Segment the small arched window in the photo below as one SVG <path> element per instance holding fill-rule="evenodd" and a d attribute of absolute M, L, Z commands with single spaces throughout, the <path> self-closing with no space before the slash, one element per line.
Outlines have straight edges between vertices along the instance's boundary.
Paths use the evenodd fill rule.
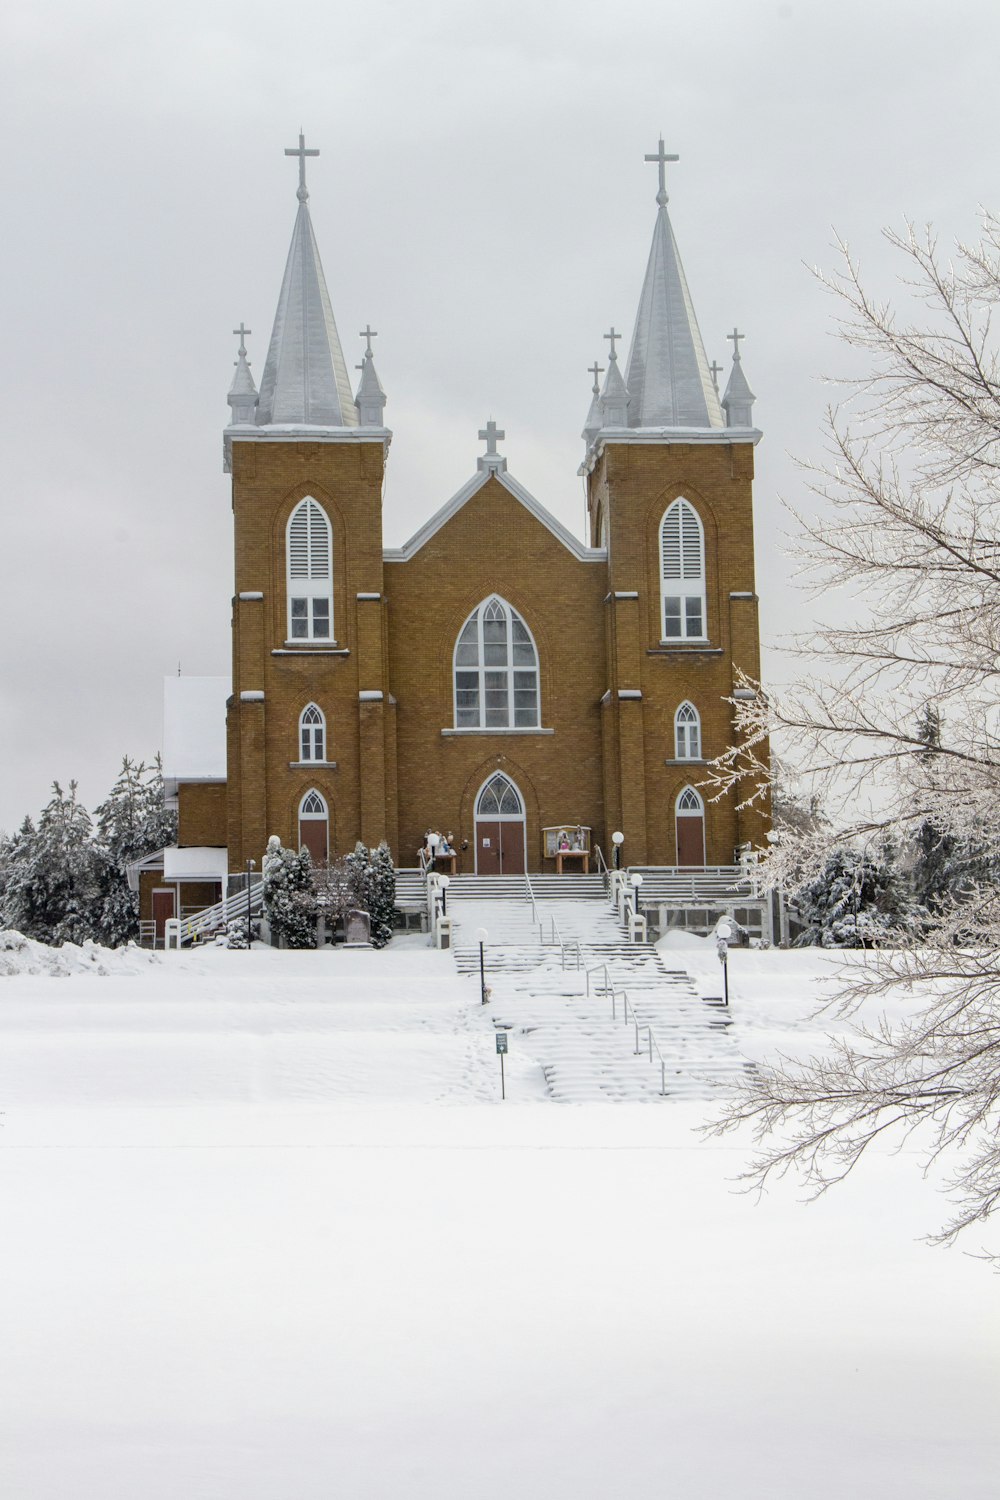
<path fill-rule="evenodd" d="M 691 639 L 704 639 L 706 635 L 706 600 L 704 534 L 701 521 L 693 506 L 685 499 L 679 498 L 670 505 L 664 515 L 660 529 L 662 624 L 664 640 Z"/>
<path fill-rule="evenodd" d="M 332 568 L 332 537 L 329 519 L 316 500 L 306 497 L 294 508 L 287 529 L 288 640 L 297 641 L 310 640 L 331 641 L 333 612 Z"/>
<path fill-rule="evenodd" d="M 674 726 L 675 738 L 675 758 L 679 760 L 700 760 L 702 755 L 700 718 L 698 712 L 690 702 L 683 702 L 675 714 Z"/>
<path fill-rule="evenodd" d="M 303 796 L 299 808 L 299 847 L 309 851 L 313 864 L 318 865 L 324 864 L 328 858 L 328 811 L 325 799 L 313 788 Z"/>
<path fill-rule="evenodd" d="M 325 731 L 325 718 L 321 711 L 314 703 L 310 703 L 301 713 L 299 723 L 299 744 L 301 761 L 326 761 Z"/>
<path fill-rule="evenodd" d="M 539 678 L 537 650 L 531 634 L 523 620 L 505 601 L 494 595 L 476 608 L 466 621 L 459 635 L 454 652 L 454 720 L 456 728 L 484 728 L 537 727 L 539 723 Z"/>

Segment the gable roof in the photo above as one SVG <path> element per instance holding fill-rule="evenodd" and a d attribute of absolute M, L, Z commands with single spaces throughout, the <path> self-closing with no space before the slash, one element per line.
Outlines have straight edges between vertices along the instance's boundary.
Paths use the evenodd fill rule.
<path fill-rule="evenodd" d="M 385 562 L 405 562 L 411 558 L 462 509 L 464 505 L 492 479 L 502 486 L 578 560 L 584 562 L 602 562 L 607 560 L 607 549 L 586 547 L 523 486 L 507 472 L 488 468 L 478 472 L 420 528 L 399 548 L 384 548 L 383 557 Z"/>

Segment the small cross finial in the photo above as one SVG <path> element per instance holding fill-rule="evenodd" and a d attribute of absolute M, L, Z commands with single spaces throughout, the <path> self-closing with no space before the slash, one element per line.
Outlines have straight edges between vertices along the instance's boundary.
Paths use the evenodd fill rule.
<path fill-rule="evenodd" d="M 659 182 L 659 187 L 656 200 L 661 207 L 667 203 L 668 197 L 666 190 L 665 167 L 666 162 L 675 162 L 679 160 L 679 155 L 666 153 L 664 147 L 664 140 L 661 134 L 658 146 L 658 152 L 654 154 L 646 154 L 643 159 L 647 162 L 654 162 L 658 164 Z"/>
<path fill-rule="evenodd" d="M 710 370 L 716 394 L 718 394 L 719 385 L 718 384 L 718 377 L 721 372 L 723 367 L 713 360 Z"/>
<path fill-rule="evenodd" d="M 480 430 L 478 434 L 479 438 L 487 443 L 487 457 L 497 457 L 497 440 L 504 440 L 506 435 L 504 430 L 498 429 L 496 422 L 491 418 L 487 423 L 484 430 Z"/>
<path fill-rule="evenodd" d="M 372 358 L 372 349 L 371 340 L 377 336 L 377 331 L 371 329 L 370 324 L 366 324 L 366 328 L 360 331 L 360 336 L 366 339 L 366 358 Z"/>
<path fill-rule="evenodd" d="M 594 365 L 588 368 L 588 372 L 592 374 L 594 378 L 593 389 L 593 393 L 595 396 L 599 394 L 599 375 L 604 372 L 604 367 L 600 367 L 596 359 Z"/>
<path fill-rule="evenodd" d="M 624 337 L 621 333 L 615 330 L 613 324 L 610 331 L 604 335 L 604 338 L 610 341 L 610 351 L 609 358 L 611 362 L 617 362 L 616 341 Z"/>
<path fill-rule="evenodd" d="M 232 331 L 235 336 L 239 336 L 240 342 L 238 353 L 241 357 L 246 357 L 245 336 L 252 334 L 252 330 L 247 329 L 242 321 L 240 326 Z"/>
<path fill-rule="evenodd" d="M 733 356 L 734 362 L 740 362 L 739 344 L 740 340 L 746 337 L 742 335 L 734 325 L 734 329 L 732 333 L 727 334 L 727 338 L 733 342 L 734 346 Z"/>
<path fill-rule="evenodd" d="M 306 149 L 304 142 L 304 135 L 300 129 L 298 148 L 285 148 L 285 156 L 297 156 L 299 160 L 299 185 L 297 191 L 297 196 L 300 202 L 305 203 L 309 196 L 306 188 L 305 173 L 305 158 L 310 156 L 314 157 L 320 154 L 318 149 Z"/>

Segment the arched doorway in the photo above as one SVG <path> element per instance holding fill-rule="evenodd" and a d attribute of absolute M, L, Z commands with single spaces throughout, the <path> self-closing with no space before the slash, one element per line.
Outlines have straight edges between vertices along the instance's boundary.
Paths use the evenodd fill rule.
<path fill-rule="evenodd" d="M 705 829 L 704 804 L 699 794 L 692 787 L 685 787 L 678 796 L 675 808 L 677 865 L 687 867 L 703 867 L 705 863 Z"/>
<path fill-rule="evenodd" d="M 476 873 L 480 875 L 521 874 L 525 873 L 525 816 L 523 799 L 515 784 L 504 773 L 497 772 L 490 777 L 480 790 L 476 801 L 475 826 Z"/>
<path fill-rule="evenodd" d="M 300 804 L 298 817 L 299 833 L 299 848 L 306 847 L 315 866 L 327 863 L 329 850 L 328 827 L 328 811 L 326 802 L 317 791 L 311 790 L 305 794 Z"/>

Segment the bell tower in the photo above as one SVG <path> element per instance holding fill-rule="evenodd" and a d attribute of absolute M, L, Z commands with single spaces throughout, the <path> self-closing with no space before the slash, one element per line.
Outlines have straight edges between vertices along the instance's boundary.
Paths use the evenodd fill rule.
<path fill-rule="evenodd" d="M 752 510 L 753 451 L 762 434 L 752 424 L 753 396 L 741 366 L 738 331 L 733 334 L 735 364 L 721 404 L 716 384 L 718 365 L 709 366 L 667 208 L 666 165 L 679 159 L 665 152 L 662 138 L 657 152 L 644 158 L 658 167 L 657 215 L 624 377 L 619 366 L 615 327 L 604 337 L 610 345 L 604 387 L 598 388 L 595 363 L 593 397 L 584 432 L 590 543 L 608 549 L 608 589 L 606 600 L 607 687 L 602 700 L 602 747 L 607 823 L 625 833 L 628 862 L 667 865 L 732 865 L 737 847 L 761 844 L 768 824 L 759 811 L 738 811 L 734 798 L 711 804 L 704 791 L 705 764 L 733 742 L 732 696 L 740 693 L 738 672 L 759 679 L 759 646 Z"/>
<path fill-rule="evenodd" d="M 308 207 L 306 160 L 320 153 L 300 142 L 284 154 L 298 159 L 297 212 L 259 391 L 250 372 L 242 323 L 237 368 L 228 399 L 233 413 L 224 434 L 225 468 L 232 476 L 235 553 L 232 686 L 227 712 L 227 802 L 229 869 L 240 869 L 250 857 L 259 862 L 271 833 L 293 848 L 305 842 L 317 857 L 362 839 L 369 844 L 396 840 L 395 735 L 388 685 L 381 510 L 384 470 L 391 434 L 384 425 L 385 396 L 375 370 L 369 326 L 357 399 L 352 390 Z"/>

